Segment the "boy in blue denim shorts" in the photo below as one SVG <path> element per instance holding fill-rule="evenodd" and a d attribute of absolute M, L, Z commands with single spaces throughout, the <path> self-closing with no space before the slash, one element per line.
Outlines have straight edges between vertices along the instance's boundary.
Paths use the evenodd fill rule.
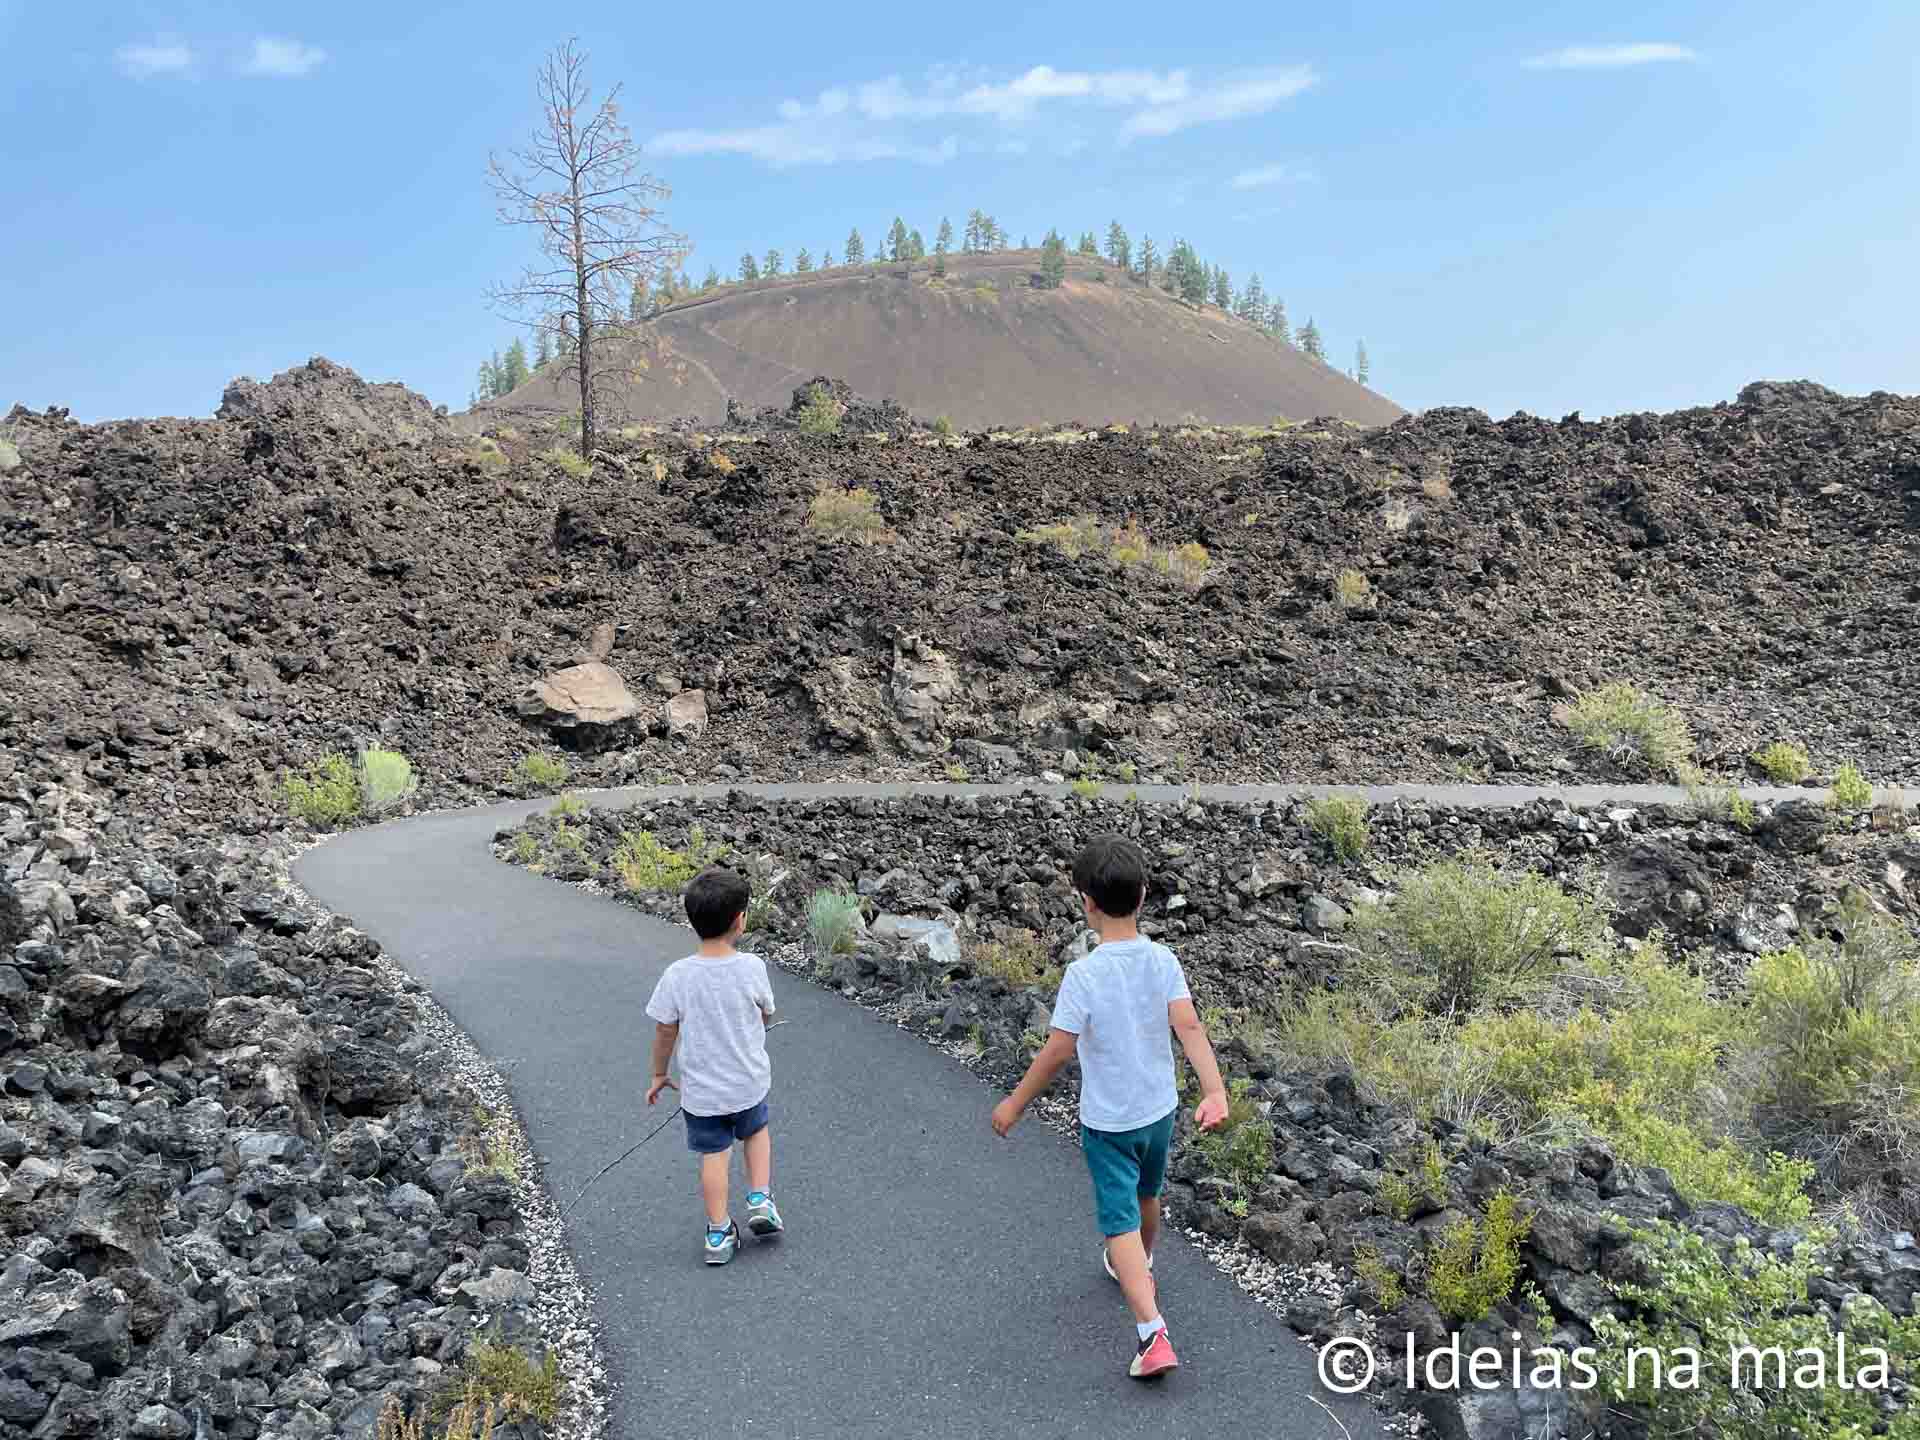
<path fill-rule="evenodd" d="M 704 1257 L 711 1266 L 732 1260 L 740 1238 L 729 1205 L 731 1154 L 736 1140 L 743 1144 L 748 1181 L 749 1228 L 763 1239 L 782 1233 L 784 1225 L 771 1193 L 771 1147 L 768 1103 L 771 1073 L 764 1035 L 776 1012 L 767 969 L 760 957 L 736 951 L 735 942 L 744 931 L 750 891 L 747 881 L 734 871 L 716 868 L 702 872 L 689 883 L 685 898 L 686 913 L 701 942 L 696 953 L 671 964 L 658 982 L 646 1010 L 656 1022 L 648 1106 L 668 1087 L 679 1089 L 689 1149 L 700 1156 L 700 1183 L 706 1210 Z M 680 1058 L 680 1082 L 669 1079 L 668 1068 L 677 1047 Z"/>
<path fill-rule="evenodd" d="M 1228 1115 L 1227 1093 L 1178 961 L 1168 949 L 1139 935 L 1138 920 L 1146 889 L 1145 857 L 1137 845 L 1118 834 L 1095 837 L 1076 857 L 1072 875 L 1089 924 L 1102 943 L 1066 970 L 1052 1013 L 1050 1035 L 1017 1088 L 992 1114 L 994 1131 L 1005 1137 L 1063 1066 L 1077 1055 L 1081 1074 L 1082 1148 L 1092 1180 L 1106 1273 L 1120 1284 L 1136 1322 L 1137 1344 L 1128 1373 L 1141 1380 L 1163 1375 L 1179 1365 L 1158 1306 L 1151 1259 L 1160 1224 L 1160 1202 L 1178 1098 L 1170 1035 L 1176 1032 L 1203 1089 L 1195 1124 L 1212 1130 Z"/>

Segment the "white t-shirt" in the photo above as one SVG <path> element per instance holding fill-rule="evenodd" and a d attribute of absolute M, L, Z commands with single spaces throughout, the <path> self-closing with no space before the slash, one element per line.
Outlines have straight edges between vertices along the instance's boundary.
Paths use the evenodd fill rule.
<path fill-rule="evenodd" d="M 771 1069 L 765 1042 L 766 1026 L 776 1011 L 766 964 L 756 955 L 738 952 L 725 957 L 688 956 L 672 963 L 660 978 L 645 1010 L 658 1023 L 679 1025 L 678 1044 L 680 1106 L 686 1113 L 698 1116 L 730 1115 L 753 1108 L 770 1093 Z"/>
<path fill-rule="evenodd" d="M 1166 947 L 1142 937 L 1102 944 L 1066 969 L 1052 1012 L 1051 1027 L 1076 1035 L 1081 1078 L 1080 1117 L 1087 1128 L 1116 1133 L 1156 1123 L 1178 1106 L 1168 1005 L 1191 996 L 1178 960 Z"/>

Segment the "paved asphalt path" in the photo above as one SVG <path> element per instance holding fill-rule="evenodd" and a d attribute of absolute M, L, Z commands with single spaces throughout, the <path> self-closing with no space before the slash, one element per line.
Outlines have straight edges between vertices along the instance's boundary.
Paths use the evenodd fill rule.
<path fill-rule="evenodd" d="M 769 1244 L 747 1239 L 729 1267 L 703 1265 L 695 1172 L 678 1121 L 592 1189 L 568 1222 L 576 1264 L 594 1294 L 615 1390 L 610 1433 L 622 1439 L 695 1437 L 1186 1437 L 1341 1440 L 1326 1403 L 1354 1440 L 1383 1434 L 1368 1406 L 1318 1387 L 1312 1352 L 1180 1239 L 1169 1235 L 1156 1258 L 1163 1304 L 1183 1367 L 1165 1383 L 1145 1386 L 1124 1376 L 1133 1334 L 1124 1303 L 1099 1266 L 1088 1179 L 1073 1147 L 1031 1116 L 1004 1142 L 987 1125 L 995 1094 L 935 1049 L 830 993 L 775 970 L 775 998 L 788 1025 L 772 1030 L 774 1183 L 790 1233 Z M 345 833 L 301 857 L 294 874 L 310 894 L 369 933 L 430 990 L 507 1077 L 550 1193 L 564 1206 L 594 1174 L 666 1114 L 645 1109 L 651 1027 L 643 1008 L 657 975 L 692 946 L 691 932 L 493 860 L 490 837 L 545 801 L 436 813 Z M 1343 788 L 1381 802 L 1422 796 L 1444 804 L 1516 805 L 1546 795 L 1583 802 L 1679 800 L 1680 791 L 1656 787 L 1137 787 L 1143 802 L 1200 796 L 1258 802 Z M 680 787 L 591 793 L 592 804 L 724 795 L 730 788 L 789 798 L 918 792 L 990 794 L 1045 786 L 797 785 Z"/>

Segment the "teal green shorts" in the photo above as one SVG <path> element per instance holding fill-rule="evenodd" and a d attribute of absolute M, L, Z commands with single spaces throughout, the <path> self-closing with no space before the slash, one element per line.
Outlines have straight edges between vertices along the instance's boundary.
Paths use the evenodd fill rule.
<path fill-rule="evenodd" d="M 1164 1189 L 1168 1151 L 1174 1128 L 1174 1111 L 1146 1126 L 1122 1132 L 1100 1131 L 1081 1126 L 1082 1147 L 1093 1183 L 1097 1221 L 1102 1234 L 1109 1237 L 1139 1230 L 1141 1223 L 1140 1199 L 1158 1197 Z"/>

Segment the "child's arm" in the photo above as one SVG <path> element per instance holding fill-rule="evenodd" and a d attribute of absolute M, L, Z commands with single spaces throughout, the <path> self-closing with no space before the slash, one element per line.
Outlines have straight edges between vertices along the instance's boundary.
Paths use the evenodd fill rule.
<path fill-rule="evenodd" d="M 1069 1031 L 1053 1029 L 1014 1092 L 996 1107 L 990 1120 L 996 1133 L 1004 1137 L 1010 1133 L 1032 1100 L 1045 1090 L 1060 1070 L 1076 1054 L 1077 1036 Z"/>
<path fill-rule="evenodd" d="M 647 1105 L 653 1106 L 664 1088 L 677 1088 L 676 1083 L 668 1077 L 668 1067 L 677 1042 L 679 1024 L 656 1023 L 652 1052 L 652 1081 L 646 1097 Z"/>
<path fill-rule="evenodd" d="M 1228 1096 L 1208 1036 L 1191 999 L 1180 999 L 1168 1003 L 1169 1022 L 1180 1040 L 1183 1051 L 1201 1084 L 1202 1099 L 1195 1113 L 1195 1122 L 1203 1129 L 1213 1129 L 1224 1122 L 1229 1112 Z"/>

